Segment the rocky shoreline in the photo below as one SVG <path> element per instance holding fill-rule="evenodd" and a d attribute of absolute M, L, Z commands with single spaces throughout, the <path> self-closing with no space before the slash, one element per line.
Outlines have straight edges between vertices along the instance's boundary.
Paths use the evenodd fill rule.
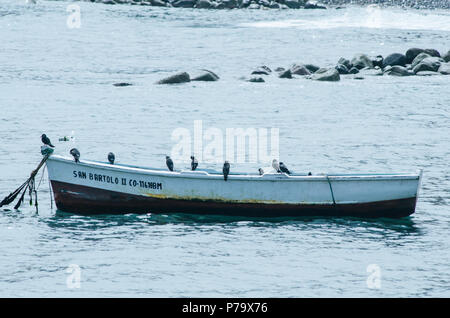
<path fill-rule="evenodd" d="M 122 4 L 150 6 L 188 8 L 209 9 L 327 9 L 327 6 L 336 8 L 338 9 L 345 5 L 370 5 L 407 7 L 419 9 L 450 9 L 450 0 L 319 0 L 321 2 L 309 0 L 83 0 L 81 1 L 100 3 L 113 5 L 116 4 Z"/>
<path fill-rule="evenodd" d="M 258 67 L 251 72 L 250 76 L 240 78 L 243 80 L 254 83 L 264 83 L 271 76 L 276 76 L 284 79 L 303 78 L 320 81 L 329 81 L 333 82 L 340 81 L 342 77 L 361 80 L 366 76 L 419 76 L 450 75 L 450 50 L 442 54 L 438 50 L 432 49 L 410 48 L 404 53 L 393 53 L 384 57 L 380 55 L 375 56 L 371 56 L 364 54 L 355 54 L 352 59 L 340 58 L 334 66 L 326 67 L 322 67 L 310 64 L 296 63 L 287 68 L 279 67 L 273 69 L 264 65 Z M 180 72 L 160 80 L 155 84 L 176 84 L 194 81 L 217 81 L 221 78 L 210 70 L 202 70 L 202 73 L 192 78 L 187 72 Z"/>

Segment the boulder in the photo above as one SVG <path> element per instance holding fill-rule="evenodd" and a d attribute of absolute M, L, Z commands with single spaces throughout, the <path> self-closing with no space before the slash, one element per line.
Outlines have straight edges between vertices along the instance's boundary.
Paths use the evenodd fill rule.
<path fill-rule="evenodd" d="M 228 9 L 232 9 L 238 7 L 238 3 L 237 0 L 223 0 L 221 1 L 224 5 L 224 8 Z"/>
<path fill-rule="evenodd" d="M 255 75 L 268 75 L 272 72 L 270 68 L 266 66 L 260 66 L 250 74 Z"/>
<path fill-rule="evenodd" d="M 411 64 L 411 68 L 413 68 L 418 64 L 424 59 L 428 57 L 432 57 L 429 54 L 425 53 L 421 53 L 417 55 L 414 59 Z"/>
<path fill-rule="evenodd" d="M 176 84 L 181 83 L 190 82 L 190 77 L 188 73 L 184 72 L 180 72 L 180 73 L 175 74 L 161 80 L 156 83 L 159 84 Z"/>
<path fill-rule="evenodd" d="M 320 69 L 315 73 L 311 76 L 311 79 L 321 81 L 338 81 L 340 80 L 340 76 L 338 71 L 334 68 L 333 68 L 323 71 L 324 70 Z"/>
<path fill-rule="evenodd" d="M 248 82 L 258 83 L 265 82 L 265 80 L 261 77 L 253 77 L 249 79 Z"/>
<path fill-rule="evenodd" d="M 294 64 L 290 69 L 291 73 L 297 75 L 309 75 L 312 73 L 304 66 L 306 65 L 300 64 Z"/>
<path fill-rule="evenodd" d="M 425 58 L 418 64 L 413 68 L 413 72 L 416 74 L 423 71 L 428 71 L 437 72 L 439 68 L 443 61 L 441 58 L 435 57 L 428 57 L 426 58 Z"/>
<path fill-rule="evenodd" d="M 450 62 L 450 49 L 447 53 L 442 56 L 443 60 L 446 62 Z"/>
<path fill-rule="evenodd" d="M 383 68 L 389 65 L 392 66 L 396 65 L 405 66 L 406 64 L 406 56 L 400 53 L 394 53 L 389 55 L 383 60 Z"/>
<path fill-rule="evenodd" d="M 414 75 L 421 76 L 429 76 L 440 75 L 440 73 L 431 71 L 422 71 L 418 72 Z"/>
<path fill-rule="evenodd" d="M 215 7 L 214 3 L 208 0 L 198 0 L 196 4 L 196 8 L 205 9 L 210 9 Z"/>
<path fill-rule="evenodd" d="M 304 6 L 304 9 L 327 9 L 326 6 L 323 5 L 318 3 L 315 1 L 307 1 Z"/>
<path fill-rule="evenodd" d="M 280 72 L 285 71 L 285 68 L 281 67 L 277 67 L 275 70 L 276 72 Z"/>
<path fill-rule="evenodd" d="M 252 3 L 246 8 L 251 9 L 260 9 L 260 5 L 256 3 Z"/>
<path fill-rule="evenodd" d="M 321 68 L 317 66 L 312 64 L 306 64 L 304 65 L 306 69 L 307 69 L 312 73 L 313 73 L 320 69 Z"/>
<path fill-rule="evenodd" d="M 195 6 L 196 2 L 195 0 L 178 0 L 172 3 L 173 8 L 174 7 L 189 8 L 193 8 Z"/>
<path fill-rule="evenodd" d="M 341 64 L 339 64 L 335 66 L 335 68 L 338 72 L 338 73 L 342 75 L 349 74 L 349 70 L 348 69 L 345 65 Z"/>
<path fill-rule="evenodd" d="M 284 2 L 284 6 L 285 5 L 289 8 L 294 9 L 298 9 L 302 7 L 303 3 L 298 2 L 300 1 L 294 0 L 285 0 Z"/>
<path fill-rule="evenodd" d="M 406 67 L 401 66 L 397 65 L 393 65 L 395 66 L 390 66 L 385 69 L 384 74 L 394 76 L 406 76 L 413 75 L 413 73 L 407 70 Z"/>
<path fill-rule="evenodd" d="M 355 74 L 359 73 L 359 71 L 356 67 L 352 67 L 349 71 L 349 74 Z"/>
<path fill-rule="evenodd" d="M 269 5 L 269 8 L 274 9 L 280 9 L 281 7 L 282 6 L 278 3 L 274 1 L 271 1 Z"/>
<path fill-rule="evenodd" d="M 290 78 L 288 79 L 292 78 L 292 74 L 290 69 L 286 70 L 285 70 L 281 72 L 280 72 L 278 77 L 281 78 Z"/>
<path fill-rule="evenodd" d="M 415 58 L 419 54 L 424 52 L 424 49 L 416 48 L 411 48 L 407 50 L 405 54 L 406 62 L 406 64 L 411 64 L 412 62 Z"/>
<path fill-rule="evenodd" d="M 349 60 L 341 57 L 338 61 L 338 64 L 341 64 L 344 65 L 349 71 L 353 66 Z"/>
<path fill-rule="evenodd" d="M 166 2 L 165 2 L 161 0 L 150 0 L 150 1 L 153 7 L 154 6 L 158 6 L 163 7 L 167 6 Z"/>
<path fill-rule="evenodd" d="M 441 63 L 440 68 L 439 66 L 438 72 L 444 75 L 450 75 L 450 63 Z"/>
<path fill-rule="evenodd" d="M 217 81 L 219 80 L 219 76 L 218 76 L 214 73 L 208 70 L 203 70 L 202 69 L 203 73 L 191 79 L 191 81 Z"/>
<path fill-rule="evenodd" d="M 369 67 L 360 70 L 360 75 L 365 76 L 379 76 L 383 75 L 383 71 L 379 67 L 373 68 L 367 68 Z"/>
<path fill-rule="evenodd" d="M 373 68 L 373 64 L 371 60 L 367 55 L 363 54 L 356 54 L 352 60 L 351 62 L 353 66 L 357 68 L 358 69 L 362 69 L 366 67 Z"/>
<path fill-rule="evenodd" d="M 426 49 L 425 48 L 424 53 L 426 53 L 433 57 L 441 57 L 440 53 L 437 50 L 433 49 Z"/>
<path fill-rule="evenodd" d="M 384 60 L 383 56 L 379 55 L 378 55 L 375 57 L 371 58 L 372 63 L 374 67 L 378 67 L 377 66 L 381 68 L 383 67 L 383 62 Z"/>

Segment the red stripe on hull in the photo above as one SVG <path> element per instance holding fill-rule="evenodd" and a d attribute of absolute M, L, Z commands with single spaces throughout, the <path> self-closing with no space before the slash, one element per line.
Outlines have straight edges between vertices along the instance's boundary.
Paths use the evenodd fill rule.
<path fill-rule="evenodd" d="M 313 204 L 309 205 L 301 204 L 277 204 L 241 203 L 194 200 L 164 199 L 141 196 L 55 181 L 51 181 L 57 208 L 62 211 L 80 214 L 114 214 L 137 213 L 187 213 L 194 214 L 263 217 L 302 216 L 345 216 L 368 217 L 403 217 L 411 215 L 415 211 L 416 197 L 411 198 L 368 203 L 327 205 Z"/>

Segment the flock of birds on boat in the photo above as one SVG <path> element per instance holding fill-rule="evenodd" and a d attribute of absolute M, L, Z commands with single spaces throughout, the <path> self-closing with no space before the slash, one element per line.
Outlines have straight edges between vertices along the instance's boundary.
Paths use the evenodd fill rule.
<path fill-rule="evenodd" d="M 278 173 L 284 173 L 290 175 L 291 173 L 287 167 L 283 162 L 278 162 L 277 158 L 272 160 L 272 168 Z M 225 161 L 223 167 L 222 171 L 223 171 L 224 180 L 227 181 L 230 170 L 230 165 L 229 161 Z M 69 153 L 74 157 L 75 162 L 79 162 L 80 157 L 80 153 L 78 149 L 72 148 Z M 168 170 L 174 172 L 174 165 L 173 161 L 170 156 L 166 156 L 166 163 Z M 47 134 L 42 134 L 41 139 L 44 145 L 54 148 L 54 146 L 46 135 Z M 193 156 L 191 156 L 191 170 L 194 171 L 196 170 L 199 164 L 197 159 Z M 114 164 L 115 160 L 115 156 L 113 152 L 109 152 L 107 157 L 110 164 Z M 257 170 L 261 176 L 265 173 L 262 167 Z"/>

